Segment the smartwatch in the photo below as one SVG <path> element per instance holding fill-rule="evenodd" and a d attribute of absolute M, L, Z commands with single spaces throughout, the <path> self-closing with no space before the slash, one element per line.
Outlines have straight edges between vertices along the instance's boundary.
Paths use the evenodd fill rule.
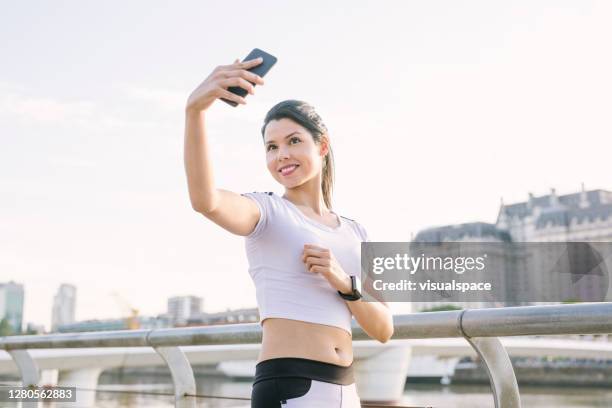
<path fill-rule="evenodd" d="M 362 298 L 361 289 L 361 282 L 359 277 L 357 276 L 352 275 L 350 276 L 351 282 L 351 293 L 347 294 L 345 294 L 339 291 L 338 292 L 341 297 L 346 300 L 353 301 L 357 300 L 361 298 Z"/>

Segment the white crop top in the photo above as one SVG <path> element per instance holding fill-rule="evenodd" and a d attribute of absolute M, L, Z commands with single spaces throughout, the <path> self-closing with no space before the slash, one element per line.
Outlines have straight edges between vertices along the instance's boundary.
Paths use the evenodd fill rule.
<path fill-rule="evenodd" d="M 309 272 L 301 259 L 305 243 L 318 245 L 329 249 L 348 275 L 360 276 L 360 250 L 362 241 L 368 241 L 367 232 L 358 222 L 338 215 L 341 224 L 336 227 L 327 226 L 305 215 L 298 207 L 288 200 L 271 192 L 255 192 L 241 194 L 254 200 L 260 209 L 260 219 L 252 233 L 244 238 L 250 274 L 255 286 L 261 325 L 266 318 L 273 317 L 290 319 L 335 326 L 343 329 L 352 335 L 351 326 L 352 314 L 345 300 L 341 298 L 336 289 L 322 276 L 317 273 Z"/>

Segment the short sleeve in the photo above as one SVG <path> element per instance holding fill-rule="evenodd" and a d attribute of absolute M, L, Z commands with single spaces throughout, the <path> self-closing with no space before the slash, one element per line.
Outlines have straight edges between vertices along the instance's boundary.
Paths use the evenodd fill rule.
<path fill-rule="evenodd" d="M 272 198 L 272 193 L 268 192 L 251 192 L 247 193 L 242 193 L 241 195 L 253 200 L 258 207 L 260 212 L 260 218 L 254 230 L 248 235 L 244 238 L 254 239 L 258 237 L 265 231 L 268 224 L 273 212 L 273 207 L 271 202 Z"/>

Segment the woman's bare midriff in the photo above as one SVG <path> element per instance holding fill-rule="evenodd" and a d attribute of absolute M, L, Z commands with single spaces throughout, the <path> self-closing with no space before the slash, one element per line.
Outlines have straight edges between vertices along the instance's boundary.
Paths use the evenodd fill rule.
<path fill-rule="evenodd" d="M 353 362 L 352 336 L 346 331 L 338 327 L 282 318 L 266 318 L 263 322 L 263 332 L 262 345 L 257 363 L 258 362 L 274 358 L 289 357 L 303 358 L 326 362 L 347 367 Z"/>

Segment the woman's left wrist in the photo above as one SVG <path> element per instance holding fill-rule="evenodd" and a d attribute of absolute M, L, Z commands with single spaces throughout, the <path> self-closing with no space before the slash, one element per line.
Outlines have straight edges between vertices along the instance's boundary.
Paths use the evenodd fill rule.
<path fill-rule="evenodd" d="M 346 274 L 345 274 L 341 280 L 340 287 L 336 289 L 338 290 L 344 294 L 351 294 L 352 292 L 352 284 L 350 275 Z"/>

